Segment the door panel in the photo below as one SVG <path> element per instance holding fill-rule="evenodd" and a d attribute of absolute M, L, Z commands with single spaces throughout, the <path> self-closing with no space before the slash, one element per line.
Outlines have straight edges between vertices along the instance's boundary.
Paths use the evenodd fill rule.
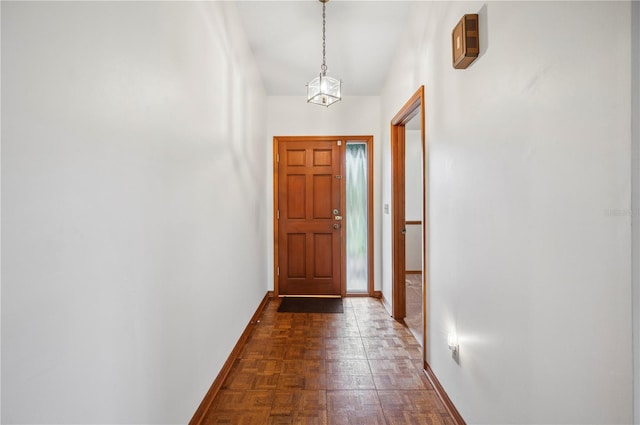
<path fill-rule="evenodd" d="M 323 277 L 328 278 L 332 277 L 332 273 L 333 269 L 332 264 L 332 255 L 323 255 L 333 251 L 332 244 L 334 239 L 332 233 L 320 234 L 316 234 L 314 234 L 314 250 L 316 254 L 314 257 L 314 275 L 318 277 Z"/>
<path fill-rule="evenodd" d="M 332 185 L 335 179 L 333 175 L 324 175 L 316 175 L 312 176 L 313 182 L 313 190 L 312 194 L 313 200 L 313 219 L 332 219 L 333 202 L 330 196 L 326 196 L 332 192 Z"/>
<path fill-rule="evenodd" d="M 306 264 L 305 260 L 306 244 L 306 236 L 304 233 L 300 234 L 290 233 L 287 238 L 288 252 L 298 253 L 288 258 L 288 276 L 291 278 L 304 278 L 306 275 Z"/>
<path fill-rule="evenodd" d="M 340 147 L 335 139 L 330 141 L 280 141 L 278 147 L 279 160 L 278 167 L 278 202 L 279 208 L 278 231 L 278 253 L 280 274 L 278 278 L 279 295 L 341 295 L 342 284 L 341 269 L 342 222 L 335 219 L 334 215 L 340 215 L 342 197 Z M 334 209 L 338 210 L 338 214 L 333 213 Z"/>
<path fill-rule="evenodd" d="M 306 211 L 305 205 L 306 205 L 306 175 L 289 174 L 286 184 L 287 184 L 286 192 L 287 198 L 286 206 L 288 207 L 285 210 L 289 219 L 304 219 Z"/>

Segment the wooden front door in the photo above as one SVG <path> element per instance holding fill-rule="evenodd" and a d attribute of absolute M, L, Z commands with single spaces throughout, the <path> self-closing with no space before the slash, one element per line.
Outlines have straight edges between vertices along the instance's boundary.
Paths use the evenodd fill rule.
<path fill-rule="evenodd" d="M 278 231 L 278 282 L 277 295 L 342 296 L 342 258 L 341 254 L 343 231 L 341 151 L 342 143 L 336 140 L 319 140 L 312 138 L 295 140 L 277 140 L 277 208 L 276 215 Z"/>

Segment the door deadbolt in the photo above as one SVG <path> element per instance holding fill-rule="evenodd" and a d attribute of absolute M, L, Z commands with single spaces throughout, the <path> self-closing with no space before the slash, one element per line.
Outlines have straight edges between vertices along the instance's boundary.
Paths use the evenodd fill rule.
<path fill-rule="evenodd" d="M 333 215 L 337 215 L 339 214 L 339 210 L 337 209 L 333 209 Z"/>

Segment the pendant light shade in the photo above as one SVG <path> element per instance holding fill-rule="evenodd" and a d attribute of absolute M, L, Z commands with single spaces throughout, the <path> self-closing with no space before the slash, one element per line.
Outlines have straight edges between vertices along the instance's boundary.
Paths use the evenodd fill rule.
<path fill-rule="evenodd" d="M 307 102 L 329 107 L 328 106 L 341 100 L 341 80 L 327 76 L 326 55 L 326 3 L 330 0 L 319 0 L 322 4 L 323 9 L 322 38 L 322 52 L 323 60 L 319 76 L 315 78 L 307 84 Z"/>
<path fill-rule="evenodd" d="M 337 79 L 324 75 L 321 72 L 320 75 L 307 84 L 307 102 L 327 106 L 341 100 L 341 81 Z"/>

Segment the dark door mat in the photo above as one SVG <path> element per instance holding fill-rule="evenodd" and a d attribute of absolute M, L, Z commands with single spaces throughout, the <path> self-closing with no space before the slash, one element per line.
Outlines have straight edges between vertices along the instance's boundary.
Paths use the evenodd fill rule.
<path fill-rule="evenodd" d="M 299 297 L 283 297 L 277 312 L 302 313 L 343 313 L 343 302 L 341 298 L 321 298 Z"/>

